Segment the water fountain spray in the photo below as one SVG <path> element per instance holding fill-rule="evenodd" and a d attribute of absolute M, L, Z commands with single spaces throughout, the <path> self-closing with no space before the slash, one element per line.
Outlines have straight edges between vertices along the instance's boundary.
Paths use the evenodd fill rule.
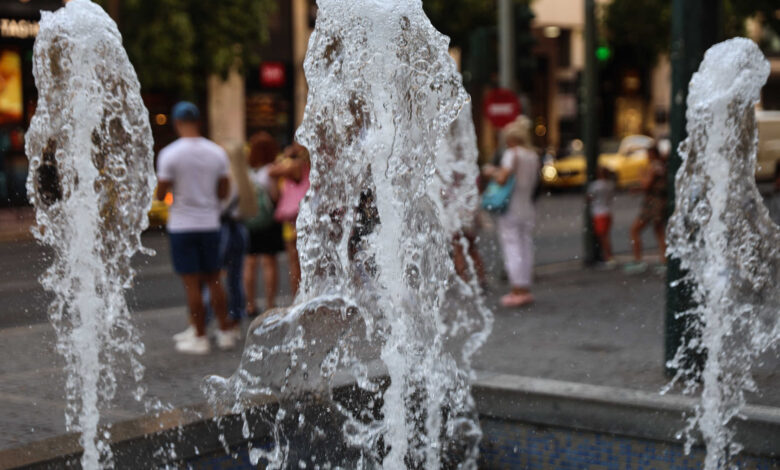
<path fill-rule="evenodd" d="M 729 425 L 745 404 L 744 392 L 757 390 L 750 369 L 755 359 L 777 344 L 780 337 L 780 292 L 777 281 L 780 277 L 780 230 L 771 220 L 755 183 L 756 150 L 758 141 L 754 109 L 769 74 L 769 64 L 753 41 L 737 38 L 716 45 L 707 51 L 698 72 L 692 77 L 687 104 L 687 138 L 680 146 L 682 165 L 676 177 L 676 209 L 668 227 L 669 255 L 680 259 L 682 268 L 689 273 L 684 280 L 693 287 L 693 299 L 697 306 L 683 315 L 691 316 L 698 331 L 681 348 L 669 366 L 679 370 L 676 379 L 684 382 L 688 393 L 701 389 L 701 400 L 686 430 L 688 452 L 693 441 L 693 431 L 699 429 L 707 449 L 705 470 L 725 469 L 740 448 Z M 688 359 L 692 355 L 706 357 L 702 371 L 691 371 Z"/>
<path fill-rule="evenodd" d="M 134 274 L 129 261 L 141 249 L 140 233 L 149 225 L 146 216 L 154 186 L 152 139 L 147 111 L 140 97 L 140 85 L 121 43 L 121 37 L 115 24 L 101 8 L 88 0 L 73 0 L 54 13 L 42 12 L 40 31 L 35 43 L 33 70 L 39 94 L 37 108 L 26 137 L 26 150 L 30 163 L 27 185 L 28 195 L 36 210 L 35 236 L 41 243 L 51 246 L 55 254 L 54 262 L 40 279 L 44 288 L 55 295 L 48 314 L 57 334 L 57 349 L 66 360 L 67 386 L 66 428 L 81 433 L 80 441 L 84 449 L 81 466 L 86 469 L 109 468 L 112 464 L 107 431 L 98 435 L 100 409 L 115 396 L 117 384 L 116 370 L 130 370 L 138 384 L 145 370 L 138 360 L 144 349 L 134 328 L 123 292 L 130 287 Z M 134 396 L 139 399 L 145 392 L 139 384 Z"/>
<path fill-rule="evenodd" d="M 493 317 L 481 302 L 476 284 L 463 281 L 457 276 L 449 253 L 454 236 L 476 209 L 476 141 L 470 115 L 470 101 L 448 50 L 448 39 L 433 29 L 418 0 L 320 0 L 318 16 L 304 65 L 309 91 L 305 114 L 296 139 L 311 152 L 311 188 L 303 202 L 297 223 L 302 272 L 301 290 L 292 308 L 275 311 L 251 326 L 239 371 L 228 379 L 213 377 L 206 384 L 213 401 L 231 412 L 260 414 L 258 432 L 245 425 L 245 437 L 253 439 L 268 431 L 275 442 L 252 447 L 249 458 L 273 468 L 439 468 L 446 465 L 474 469 L 481 435 L 469 386 L 472 376 L 471 357 L 488 336 Z M 254 405 L 269 400 L 277 405 L 251 410 Z"/>

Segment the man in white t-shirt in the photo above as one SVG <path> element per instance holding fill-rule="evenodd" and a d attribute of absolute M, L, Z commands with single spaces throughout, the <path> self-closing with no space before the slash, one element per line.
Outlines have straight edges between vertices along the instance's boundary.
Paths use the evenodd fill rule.
<path fill-rule="evenodd" d="M 179 139 L 162 149 L 158 158 L 158 184 L 156 193 L 157 199 L 163 199 L 168 192 L 173 193 L 173 203 L 170 208 L 167 226 L 174 269 L 181 277 L 185 288 L 190 315 L 190 325 L 188 329 L 174 336 L 177 351 L 192 354 L 207 354 L 210 350 L 210 344 L 206 335 L 205 309 L 201 293 L 201 286 L 207 285 L 211 294 L 212 306 L 219 322 L 220 329 L 217 333 L 217 344 L 222 350 L 235 347 L 236 337 L 227 317 L 226 295 L 220 280 L 220 258 L 219 253 L 221 200 L 227 196 L 229 191 L 229 161 L 224 149 L 200 135 L 199 125 L 200 113 L 194 103 L 180 102 L 173 107 L 172 120 Z"/>

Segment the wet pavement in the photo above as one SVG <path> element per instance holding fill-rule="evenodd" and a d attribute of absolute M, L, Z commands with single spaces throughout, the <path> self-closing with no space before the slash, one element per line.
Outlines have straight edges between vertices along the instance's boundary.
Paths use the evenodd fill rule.
<path fill-rule="evenodd" d="M 507 286 L 501 279 L 500 258 L 494 244 L 491 223 L 485 225 L 482 246 L 492 279 L 486 298 L 496 314 L 493 333 L 473 362 L 476 370 L 629 388 L 656 392 L 667 382 L 663 370 L 664 275 L 661 267 L 656 266 L 641 274 L 627 275 L 620 269 L 607 270 L 585 269 L 571 254 L 579 251 L 580 232 L 575 213 L 581 208 L 576 197 L 567 195 L 556 200 L 555 204 L 568 204 L 575 221 L 541 212 L 537 237 L 536 304 L 521 309 L 504 309 L 496 306 Z M 241 351 L 214 351 L 206 356 L 188 356 L 175 353 L 170 336 L 187 326 L 182 294 L 172 289 L 177 280 L 167 270 L 167 258 L 150 261 L 153 272 L 141 275 L 148 286 L 159 284 L 153 290 L 160 304 L 137 302 L 135 318 L 146 348 L 143 359 L 146 369 L 144 383 L 148 388 L 146 403 L 138 403 L 131 397 L 132 381 L 125 377 L 120 379 L 119 393 L 113 407 L 104 413 L 107 422 L 121 421 L 138 416 L 157 403 L 176 407 L 205 401 L 200 386 L 204 377 L 213 374 L 227 376 L 236 370 Z M 0 332 L 0 449 L 5 449 L 64 433 L 64 377 L 61 357 L 55 352 L 55 339 L 52 327 L 37 315 L 35 321 L 6 323 Z M 755 374 L 761 393 L 750 397 L 750 402 L 780 407 L 780 360 L 776 351 L 766 356 Z M 615 243 L 618 251 L 626 252 L 626 242 L 618 239 L 625 236 L 636 199 L 627 199 L 616 222 Z M 34 275 L 22 273 L 15 277 L 6 270 L 0 286 L 8 291 L 12 282 L 23 283 L 33 290 Z M 3 244 L 3 257 L 26 257 Z M 162 250 L 166 246 L 158 234 L 146 236 Z M 280 305 L 290 302 L 289 295 L 280 299 Z M 7 303 L 3 315 L 12 315 Z"/>
<path fill-rule="evenodd" d="M 536 304 L 520 309 L 494 308 L 496 318 L 492 336 L 475 358 L 474 367 L 479 370 L 652 391 L 658 391 L 667 382 L 663 372 L 663 309 L 664 289 L 662 276 L 652 270 L 640 275 L 625 275 L 619 270 L 603 271 L 584 269 L 574 262 L 541 266 L 537 271 Z M 48 323 L 0 330 L 0 355 L 3 359 L 0 369 L 0 448 L 8 448 L 64 433 L 64 376 L 61 369 L 62 361 L 54 350 L 54 334 Z M 157 400 L 172 407 L 204 402 L 200 388 L 203 377 L 211 374 L 228 375 L 235 371 L 240 357 L 239 351 L 224 352 L 214 349 L 209 356 L 188 356 L 175 353 L 170 336 L 186 326 L 184 308 L 176 307 L 142 312 L 136 316 L 146 349 L 143 361 L 147 368 L 144 382 L 148 387 L 147 402 Z M 768 356 L 756 373 L 763 395 L 751 398 L 751 402 L 780 407 L 780 360 Z M 144 405 L 134 401 L 129 394 L 131 381 L 124 378 L 114 407 L 105 414 L 108 421 L 127 420 L 144 412 Z M 494 307 L 503 288 L 498 286 L 487 294 Z"/>
<path fill-rule="evenodd" d="M 46 310 L 51 298 L 40 286 L 37 279 L 50 263 L 50 250 L 45 249 L 32 240 L 5 242 L 0 238 L 0 307 L 0 328 L 14 327 L 47 322 Z M 535 231 L 536 261 L 539 265 L 577 259 L 582 252 L 583 198 L 580 193 L 565 193 L 541 197 L 537 202 L 537 227 Z M 167 237 L 162 230 L 150 230 L 143 235 L 143 244 L 157 252 L 156 256 L 137 255 L 134 259 L 133 264 L 138 273 L 133 287 L 128 294 L 129 303 L 133 311 L 142 311 L 174 307 L 183 304 L 184 293 L 180 280 L 172 271 Z M 629 248 L 628 231 L 632 218 L 636 215 L 639 202 L 639 195 L 621 192 L 615 200 L 614 243 L 616 252 L 626 252 Z M 489 218 L 485 218 L 480 248 L 488 261 L 500 259 L 500 253 L 494 234 L 494 227 Z M 644 235 L 650 250 L 655 244 L 648 230 Z M 286 277 L 282 275 L 280 289 L 284 292 L 289 292 Z M 284 256 L 279 256 L 280 270 L 286 273 L 286 261 Z M 29 234 L 29 226 L 17 227 Z"/>

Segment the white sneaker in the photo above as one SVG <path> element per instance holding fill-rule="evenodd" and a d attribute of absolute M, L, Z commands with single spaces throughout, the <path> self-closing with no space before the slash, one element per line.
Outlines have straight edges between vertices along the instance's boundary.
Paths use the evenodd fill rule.
<path fill-rule="evenodd" d="M 243 338 L 242 331 L 240 325 L 236 325 L 231 329 L 231 333 L 232 333 L 237 344 L 241 342 Z"/>
<path fill-rule="evenodd" d="M 623 267 L 623 271 L 627 274 L 640 274 L 645 272 L 648 268 L 647 263 L 641 261 L 637 262 L 636 261 L 627 263 Z"/>
<path fill-rule="evenodd" d="M 188 328 L 178 333 L 173 335 L 172 337 L 174 341 L 179 342 L 191 339 L 197 336 L 195 327 L 191 325 Z"/>
<path fill-rule="evenodd" d="M 187 354 L 196 354 L 201 355 L 210 353 L 210 342 L 206 336 L 195 336 L 178 342 L 177 342 L 175 346 L 176 351 Z"/>
<path fill-rule="evenodd" d="M 222 350 L 228 350 L 233 349 L 236 345 L 236 335 L 232 329 L 227 331 L 217 330 L 216 333 L 216 339 L 217 347 Z"/>

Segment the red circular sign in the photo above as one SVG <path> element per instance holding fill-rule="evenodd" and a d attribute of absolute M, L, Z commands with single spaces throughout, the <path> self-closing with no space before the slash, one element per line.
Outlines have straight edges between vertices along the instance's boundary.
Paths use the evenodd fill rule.
<path fill-rule="evenodd" d="M 509 89 L 497 88 L 488 92 L 484 99 L 483 112 L 486 117 L 495 127 L 502 128 L 511 122 L 515 120 L 520 113 L 521 109 L 517 95 Z"/>
<path fill-rule="evenodd" d="M 286 77 L 285 67 L 283 63 L 279 62 L 265 62 L 260 65 L 260 82 L 263 87 L 272 88 L 279 88 L 285 85 Z"/>

